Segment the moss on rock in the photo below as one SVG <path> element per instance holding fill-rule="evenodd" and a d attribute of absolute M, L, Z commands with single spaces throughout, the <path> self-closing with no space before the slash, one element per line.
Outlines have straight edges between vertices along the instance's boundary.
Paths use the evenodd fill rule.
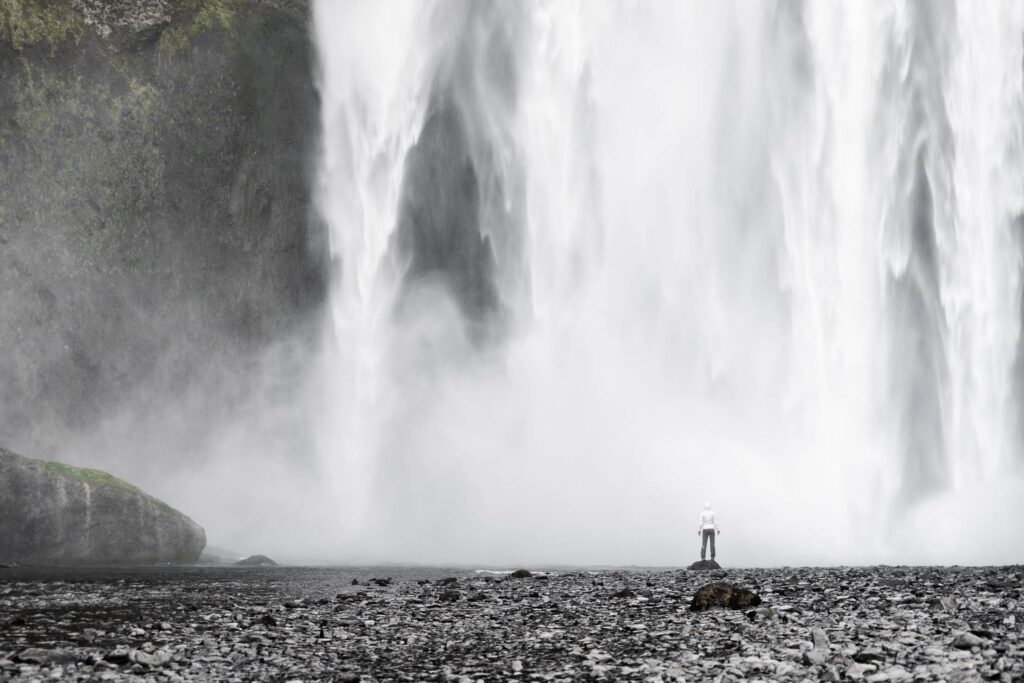
<path fill-rule="evenodd" d="M 26 46 L 44 44 L 52 50 L 66 40 L 80 38 L 84 30 L 84 23 L 79 15 L 72 10 L 70 3 L 63 0 L 3 0 L 0 4 L 0 43 L 4 43 L 19 51 Z"/>

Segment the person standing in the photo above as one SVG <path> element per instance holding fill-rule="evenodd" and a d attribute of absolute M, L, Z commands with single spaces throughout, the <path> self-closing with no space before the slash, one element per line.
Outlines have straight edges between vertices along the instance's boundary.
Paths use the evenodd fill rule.
<path fill-rule="evenodd" d="M 705 502 L 703 510 L 700 515 L 700 520 L 698 532 L 698 536 L 702 537 L 701 554 L 701 561 L 705 560 L 707 547 L 710 540 L 710 545 L 711 559 L 714 560 L 716 555 L 715 538 L 720 531 L 715 520 L 715 512 L 712 510 L 710 502 Z"/>

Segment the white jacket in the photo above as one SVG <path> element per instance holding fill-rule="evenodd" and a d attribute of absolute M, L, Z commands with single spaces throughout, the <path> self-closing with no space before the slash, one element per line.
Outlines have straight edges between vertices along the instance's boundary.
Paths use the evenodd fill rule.
<path fill-rule="evenodd" d="M 706 509 L 701 512 L 698 531 L 701 531 L 711 529 L 718 531 L 718 527 L 715 518 L 715 512 L 710 509 Z"/>

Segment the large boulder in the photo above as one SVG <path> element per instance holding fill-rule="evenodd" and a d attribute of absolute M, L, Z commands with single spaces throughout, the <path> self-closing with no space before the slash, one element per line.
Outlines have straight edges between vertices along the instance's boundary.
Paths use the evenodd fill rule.
<path fill-rule="evenodd" d="M 0 559 L 32 564 L 125 564 L 194 563 L 207 543 L 204 530 L 187 516 L 129 484 L 102 471 L 26 458 L 0 447 Z"/>
<path fill-rule="evenodd" d="M 761 602 L 760 596 L 749 589 L 725 582 L 715 582 L 703 586 L 697 591 L 691 601 L 690 611 L 703 611 L 715 608 L 746 609 L 759 606 Z"/>

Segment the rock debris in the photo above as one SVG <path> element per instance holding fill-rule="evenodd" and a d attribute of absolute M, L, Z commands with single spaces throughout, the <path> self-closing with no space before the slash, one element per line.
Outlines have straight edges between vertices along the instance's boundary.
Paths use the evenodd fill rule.
<path fill-rule="evenodd" d="M 723 572 L 653 571 L 570 571 L 523 579 L 419 568 L 169 568 L 46 571 L 18 568 L 0 571 L 0 680 L 117 680 L 459 681 L 737 681 L 741 680 L 908 681 L 1020 681 L 1024 675 L 1024 647 L 1020 639 L 1020 589 L 1024 568 L 905 568 L 757 569 Z M 688 609 L 701 588 L 713 582 L 731 584 L 761 597 L 754 609 Z"/>

